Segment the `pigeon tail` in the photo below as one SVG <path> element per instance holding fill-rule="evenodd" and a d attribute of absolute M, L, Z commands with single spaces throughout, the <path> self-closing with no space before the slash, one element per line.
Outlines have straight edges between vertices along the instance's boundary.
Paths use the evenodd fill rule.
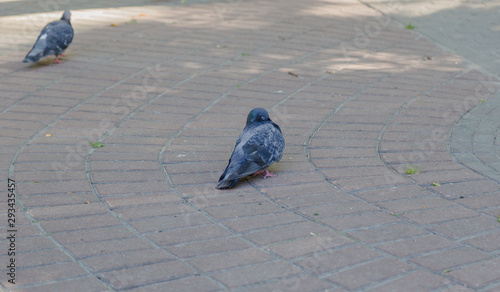
<path fill-rule="evenodd" d="M 236 179 L 232 180 L 225 180 L 219 181 L 219 182 L 216 187 L 218 189 L 226 189 L 231 188 L 238 183 L 240 179 Z"/>
<path fill-rule="evenodd" d="M 40 60 L 41 56 L 39 56 L 27 55 L 23 61 L 21 62 L 38 62 L 36 61 Z"/>

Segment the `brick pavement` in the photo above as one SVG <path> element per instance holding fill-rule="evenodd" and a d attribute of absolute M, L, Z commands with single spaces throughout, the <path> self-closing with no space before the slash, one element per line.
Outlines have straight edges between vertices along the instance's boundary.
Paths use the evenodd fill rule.
<path fill-rule="evenodd" d="M 1 181 L 7 195 L 7 178 L 16 180 L 16 285 L 9 284 L 5 268 L 9 260 L 6 199 L 2 200 L 1 272 L 0 289 L 9 291 L 372 291 L 500 291 L 499 261 L 500 243 L 497 120 L 499 81 L 475 66 L 377 10 L 356 1 L 237 1 L 176 4 L 143 1 L 140 6 L 121 7 L 76 0 L 72 23 L 77 34 L 62 64 L 52 66 L 53 57 L 31 66 L 20 63 L 42 25 L 73 4 L 65 2 L 51 12 L 35 14 L 33 7 L 7 3 L 0 20 L 11 29 L 4 31 L 0 73 Z M 287 143 L 282 161 L 270 167 L 279 176 L 267 179 L 249 178 L 230 190 L 215 190 L 215 185 L 250 109 L 257 106 L 269 109 L 272 119 L 282 127 Z M 88 141 L 101 141 L 106 147 L 91 148 Z M 419 173 L 406 175 L 406 167 L 418 167 Z"/>

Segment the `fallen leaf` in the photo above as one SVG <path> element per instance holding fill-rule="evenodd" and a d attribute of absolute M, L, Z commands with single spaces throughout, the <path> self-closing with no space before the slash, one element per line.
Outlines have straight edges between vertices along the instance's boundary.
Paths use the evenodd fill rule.
<path fill-rule="evenodd" d="M 69 195 L 70 195 L 73 193 L 71 192 L 66 193 Z"/>
<path fill-rule="evenodd" d="M 111 26 L 118 26 L 120 24 L 116 23 L 111 23 Z"/>
<path fill-rule="evenodd" d="M 299 75 L 295 73 L 291 72 L 289 72 L 287 73 L 295 77 L 299 77 Z"/>
<path fill-rule="evenodd" d="M 327 74 L 332 74 L 334 73 L 330 71 L 326 71 Z"/>
<path fill-rule="evenodd" d="M 53 135 L 49 134 L 44 135 L 47 137 L 51 137 Z"/>
<path fill-rule="evenodd" d="M 142 13 L 138 15 L 141 17 L 147 16 L 145 15 L 147 14 Z"/>

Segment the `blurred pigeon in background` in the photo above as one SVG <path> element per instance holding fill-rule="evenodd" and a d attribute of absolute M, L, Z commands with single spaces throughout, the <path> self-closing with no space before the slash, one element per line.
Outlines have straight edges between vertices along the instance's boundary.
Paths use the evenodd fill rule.
<path fill-rule="evenodd" d="M 228 164 L 224 172 L 221 176 L 218 184 L 215 188 L 222 189 L 232 188 L 240 179 L 252 174 L 261 174 L 266 178 L 274 175 L 267 171 L 267 167 L 276 161 L 280 161 L 283 154 L 285 143 L 280 127 L 270 119 L 267 111 L 262 108 L 254 108 L 248 115 L 246 125 L 243 131 L 239 136 Z"/>
<path fill-rule="evenodd" d="M 23 62 L 36 62 L 43 57 L 51 55 L 55 55 L 56 57 L 54 63 L 63 63 L 58 59 L 58 55 L 62 55 L 73 39 L 74 32 L 70 22 L 71 12 L 67 9 L 63 14 L 60 20 L 51 22 L 44 27 L 30 52 L 28 53 Z"/>

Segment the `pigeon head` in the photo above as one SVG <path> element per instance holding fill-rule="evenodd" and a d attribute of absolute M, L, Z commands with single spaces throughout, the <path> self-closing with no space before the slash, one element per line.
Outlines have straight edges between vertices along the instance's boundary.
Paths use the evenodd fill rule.
<path fill-rule="evenodd" d="M 69 10 L 65 10 L 61 18 L 61 20 L 65 20 L 69 22 L 71 17 L 71 12 Z"/>
<path fill-rule="evenodd" d="M 269 117 L 268 113 L 265 109 L 261 108 L 256 108 L 252 110 L 251 110 L 249 114 L 248 115 L 246 125 L 248 125 L 254 122 L 258 122 L 271 121 L 271 119 Z"/>

